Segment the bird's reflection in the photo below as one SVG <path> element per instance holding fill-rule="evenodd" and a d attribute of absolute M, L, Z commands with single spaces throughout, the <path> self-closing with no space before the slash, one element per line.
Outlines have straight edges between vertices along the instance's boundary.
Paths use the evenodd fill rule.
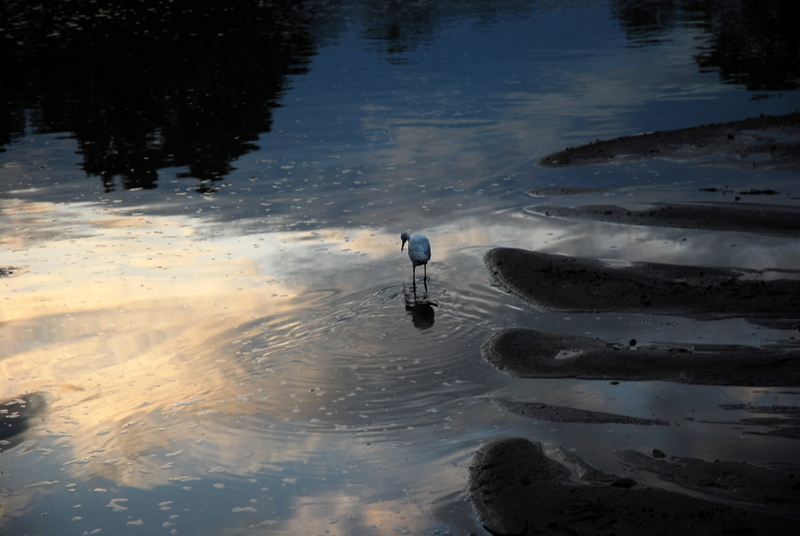
<path fill-rule="evenodd" d="M 428 299 L 427 293 L 421 297 L 417 296 L 416 287 L 412 287 L 411 293 L 404 285 L 405 305 L 405 309 L 410 316 L 415 327 L 419 329 L 426 329 L 433 326 L 435 319 L 435 312 L 433 307 L 438 307 L 438 303 L 432 302 Z"/>

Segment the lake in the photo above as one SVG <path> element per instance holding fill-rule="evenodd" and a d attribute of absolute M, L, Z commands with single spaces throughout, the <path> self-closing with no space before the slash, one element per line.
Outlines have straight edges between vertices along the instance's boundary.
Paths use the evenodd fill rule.
<path fill-rule="evenodd" d="M 641 344 L 796 344 L 796 329 L 759 325 L 740 318 L 706 321 L 674 316 L 553 312 L 532 306 L 497 287 L 482 257 L 500 245 L 624 264 L 637 261 L 745 268 L 779 275 L 797 269 L 798 237 L 601 223 L 540 216 L 528 208 L 538 204 L 617 204 L 636 209 L 654 203 L 730 202 L 732 192 L 773 189 L 776 196 L 755 196 L 747 202 L 799 206 L 797 171 L 712 167 L 663 159 L 548 169 L 535 163 L 549 153 L 601 139 L 790 112 L 800 107 L 798 39 L 783 2 L 732 2 L 702 11 L 689 2 L 567 1 L 239 1 L 230 2 L 98 2 L 42 7 L 11 0 L 0 15 L 4 72 L 0 95 L 0 366 L 2 401 L 25 400 L 24 411 L 3 422 L 12 432 L 0 436 L 0 529 L 7 534 L 340 535 L 485 533 L 468 499 L 468 470 L 478 448 L 499 438 L 520 436 L 575 453 L 594 466 L 667 489 L 680 488 L 645 471 L 629 467 L 615 453 L 624 449 L 755 463 L 800 463 L 797 437 L 770 433 L 771 423 L 749 422 L 748 406 L 800 407 L 799 389 L 514 378 L 485 362 L 480 348 L 493 333 L 518 326 Z M 528 419 L 503 410 L 500 401 L 531 401 L 666 420 L 670 426 L 564 423 Z M 399 248 L 402 231 L 425 234 L 433 244 L 425 292 L 420 275 L 414 292 L 411 261 Z M 533 197 L 531 190 L 560 186 L 601 190 L 577 196 Z"/>

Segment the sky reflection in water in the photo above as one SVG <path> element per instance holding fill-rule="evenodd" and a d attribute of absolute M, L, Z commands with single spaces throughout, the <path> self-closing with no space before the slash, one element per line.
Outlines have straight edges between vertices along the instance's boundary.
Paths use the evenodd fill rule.
<path fill-rule="evenodd" d="M 519 4 L 504 14 L 436 9 L 411 32 L 390 41 L 391 25 L 358 3 L 308 41 L 317 45 L 284 63 L 260 127 L 191 138 L 178 156 L 155 142 L 139 153 L 130 149 L 143 131 L 90 134 L 25 102 L 21 128 L 7 130 L 0 174 L 0 265 L 23 268 L 0 282 L 0 367 L 4 400 L 29 392 L 45 392 L 48 408 L 2 457 L 2 527 L 17 532 L 215 534 L 368 534 L 478 531 L 466 500 L 467 468 L 478 446 L 501 436 L 516 435 L 571 449 L 609 471 L 622 470 L 612 451 L 630 447 L 706 458 L 797 461 L 795 440 L 749 435 L 721 403 L 798 404 L 797 394 L 744 388 L 712 388 L 651 383 L 558 382 L 509 379 L 480 360 L 480 344 L 498 328 L 526 326 L 626 341 L 764 344 L 790 335 L 737 320 L 700 323 L 684 319 L 540 312 L 491 287 L 481 255 L 498 244 L 623 262 L 640 260 L 754 268 L 795 268 L 800 246 L 794 239 L 565 221 L 528 215 L 529 189 L 552 185 L 605 187 L 610 192 L 580 197 L 580 204 L 709 201 L 699 186 L 775 188 L 784 204 L 796 204 L 796 173 L 721 171 L 662 162 L 552 170 L 534 168 L 533 161 L 549 151 L 592 139 L 788 111 L 799 104 L 795 88 L 721 85 L 716 73 L 700 73 L 692 56 L 700 30 L 687 23 L 634 35 L 625 3 L 612 3 L 629 34 L 622 33 L 605 3 Z M 490 400 L 504 397 L 671 420 L 670 427 L 585 426 L 529 421 L 498 411 Z M 407 229 L 428 234 L 435 250 L 429 272 L 433 320 L 420 323 L 408 310 L 411 265 L 400 250 L 399 233 Z M 191 150 L 229 141 L 243 137 L 212 163 L 190 159 Z M 86 149 L 103 136 L 116 142 L 120 159 Z M 170 86 L 183 99 L 192 87 Z M 152 158 L 146 173 L 130 172 Z M 664 486 L 649 475 L 634 475 L 643 481 Z"/>

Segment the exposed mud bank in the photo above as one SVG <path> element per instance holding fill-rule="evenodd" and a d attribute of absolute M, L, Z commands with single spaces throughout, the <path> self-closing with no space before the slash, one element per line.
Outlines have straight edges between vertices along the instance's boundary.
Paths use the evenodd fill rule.
<path fill-rule="evenodd" d="M 729 345 L 675 345 L 632 347 L 621 346 L 599 339 L 572 335 L 548 333 L 530 329 L 515 328 L 502 331 L 492 336 L 481 348 L 485 359 L 499 369 L 515 376 L 547 378 L 574 378 L 592 380 L 644 381 L 667 381 L 692 384 L 719 385 L 800 386 L 800 350 L 796 347 L 759 348 Z"/>
<path fill-rule="evenodd" d="M 660 419 L 650 419 L 581 409 L 577 408 L 545 404 L 538 402 L 524 402 L 504 400 L 494 400 L 496 405 L 506 411 L 530 419 L 553 422 L 592 424 L 623 424 L 646 425 L 669 425 L 667 421 Z"/>
<path fill-rule="evenodd" d="M 697 458 L 670 456 L 657 449 L 650 454 L 629 450 L 617 452 L 618 457 L 626 466 L 658 475 L 659 479 L 679 486 L 688 490 L 696 491 L 722 499 L 737 501 L 746 501 L 752 505 L 764 505 L 796 516 L 800 511 L 800 468 L 797 464 L 776 464 L 757 465 L 743 461 L 733 461 L 715 460 L 711 462 Z"/>
<path fill-rule="evenodd" d="M 529 192 L 529 195 L 536 197 L 543 197 L 566 196 L 577 195 L 591 193 L 600 193 L 608 191 L 602 188 L 578 187 L 544 187 L 542 188 L 538 188 Z"/>
<path fill-rule="evenodd" d="M 748 417 L 740 420 L 735 424 L 742 426 L 755 428 L 770 427 L 767 431 L 753 429 L 743 431 L 747 434 L 774 436 L 800 440 L 800 406 L 791 406 L 771 405 L 765 406 L 747 403 L 720 405 L 724 410 L 742 410 L 752 414 L 767 416 Z M 797 487 L 800 488 L 800 482 Z"/>
<path fill-rule="evenodd" d="M 485 262 L 498 282 L 513 293 L 544 309 L 562 311 L 658 314 L 710 319 L 737 317 L 800 321 L 800 281 L 787 279 L 763 281 L 755 270 L 675 265 L 643 262 L 623 267 L 612 267 L 598 260 L 564 256 L 510 248 L 496 248 L 486 253 Z"/>
<path fill-rule="evenodd" d="M 663 158 L 681 161 L 694 161 L 707 165 L 730 167 L 787 170 L 800 170 L 800 112 L 785 115 L 756 117 L 732 122 L 712 124 L 674 130 L 662 131 L 632 136 L 625 136 L 607 140 L 597 140 L 591 143 L 547 155 L 538 160 L 539 165 L 549 167 L 573 166 L 602 163 L 639 161 L 652 158 Z"/>
<path fill-rule="evenodd" d="M 19 267 L 9 266 L 0 266 L 0 277 L 10 277 L 16 275 L 18 275 L 24 271 L 24 269 Z"/>
<path fill-rule="evenodd" d="M 47 402 L 41 393 L 31 393 L 7 400 L 0 401 L 0 452 L 11 448 L 20 443 L 20 434 L 29 428 L 31 422 L 43 412 Z"/>
<path fill-rule="evenodd" d="M 650 209 L 634 210 L 612 205 L 592 205 L 573 207 L 563 207 L 539 205 L 526 208 L 526 212 L 534 215 L 582 219 L 612 223 L 693 229 L 701 229 L 757 233 L 781 236 L 800 236 L 800 208 L 788 206 L 742 203 L 705 203 L 696 205 L 680 204 L 657 205 Z"/>
<path fill-rule="evenodd" d="M 800 466 L 785 463 L 763 466 L 737 461 L 708 461 L 685 457 L 669 457 L 657 448 L 650 455 L 631 450 L 616 453 L 620 461 L 637 474 L 651 473 L 664 481 L 706 498 L 641 485 L 633 479 L 603 472 L 584 462 L 577 453 L 560 450 L 561 464 L 545 456 L 541 445 L 524 438 L 502 439 L 479 450 L 470 471 L 470 495 L 478 515 L 488 532 L 495 535 L 564 534 L 598 535 L 603 534 L 776 534 L 793 531 L 800 517 Z M 800 325 L 800 282 L 796 279 L 767 279 L 762 272 L 744 269 L 639 263 L 617 268 L 597 260 L 539 253 L 520 249 L 499 248 L 489 251 L 484 260 L 498 283 L 509 291 L 543 309 L 579 312 L 662 314 L 710 320 L 740 316 L 754 322 L 794 327 Z M 794 338 L 768 347 L 715 344 L 640 344 L 633 340 L 622 343 L 576 335 L 515 328 L 497 332 L 481 346 L 485 359 L 503 372 L 522 377 L 561 378 L 613 381 L 657 381 L 726 386 L 800 386 L 800 341 Z M 654 416 L 627 416 L 534 402 L 494 400 L 501 408 L 521 417 L 543 421 L 586 424 L 670 425 Z M 790 440 L 799 438 L 797 407 L 761 407 L 741 403 L 725 409 L 769 414 L 735 421 L 746 433 L 772 435 Z M 769 223 L 770 216 L 758 224 L 760 232 L 786 233 Z M 786 270 L 787 277 L 796 277 L 797 272 Z M 684 215 L 689 221 L 701 213 Z"/>
<path fill-rule="evenodd" d="M 688 534 L 788 534 L 796 531 L 797 519 L 782 515 L 739 508 L 668 491 L 639 486 L 629 479 L 614 479 L 605 484 L 588 485 L 570 480 L 570 470 L 544 455 L 541 444 L 517 437 L 498 441 L 479 449 L 470 468 L 470 495 L 482 523 L 492 534 L 505 535 L 553 534 L 609 535 L 672 534 L 684 536 Z M 759 478 L 746 477 L 747 484 L 755 484 Z"/>

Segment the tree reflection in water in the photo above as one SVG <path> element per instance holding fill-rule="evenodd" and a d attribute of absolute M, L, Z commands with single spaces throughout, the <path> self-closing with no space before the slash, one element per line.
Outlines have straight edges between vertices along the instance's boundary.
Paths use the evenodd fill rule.
<path fill-rule="evenodd" d="M 437 33 L 451 21 L 473 17 L 479 25 L 499 20 L 529 17 L 549 7 L 533 1 L 518 0 L 501 4 L 452 0 L 408 2 L 357 0 L 335 4 L 321 0 L 252 2 L 245 0 L 223 2 L 188 0 L 169 2 L 154 0 L 133 3 L 108 1 L 35 4 L 18 0 L 8 0 L 0 10 L 0 55 L 4 62 L 0 94 L 0 148 L 32 129 L 36 133 L 68 133 L 76 139 L 86 175 L 101 179 L 105 190 L 158 187 L 160 169 L 176 168 L 175 177 L 198 179 L 197 192 L 216 191 L 216 183 L 232 171 L 233 161 L 255 149 L 260 135 L 271 131 L 273 110 L 279 106 L 291 75 L 307 73 L 309 61 L 324 44 L 340 38 L 356 23 L 365 39 L 391 64 L 407 63 L 409 52 L 435 41 Z M 747 0 L 705 3 L 701 9 L 693 1 L 649 2 L 619 0 L 611 4 L 612 15 L 618 18 L 634 46 L 657 46 L 677 25 L 701 29 L 705 37 L 698 46 L 696 60 L 700 69 L 718 71 L 722 80 L 754 90 L 773 91 L 796 89 L 800 75 L 799 39 L 787 10 L 795 7 L 791 1 L 754 2 Z"/>
<path fill-rule="evenodd" d="M 619 20 L 634 46 L 653 46 L 670 39 L 669 35 L 675 28 L 683 26 L 702 29 L 702 38 L 699 42 L 694 57 L 699 69 L 718 73 L 724 83 L 739 85 L 751 91 L 786 91 L 798 89 L 800 77 L 800 36 L 795 28 L 795 4 L 787 0 L 762 1 L 748 0 L 697 2 L 682 0 L 616 0 L 612 6 L 612 12 Z"/>

